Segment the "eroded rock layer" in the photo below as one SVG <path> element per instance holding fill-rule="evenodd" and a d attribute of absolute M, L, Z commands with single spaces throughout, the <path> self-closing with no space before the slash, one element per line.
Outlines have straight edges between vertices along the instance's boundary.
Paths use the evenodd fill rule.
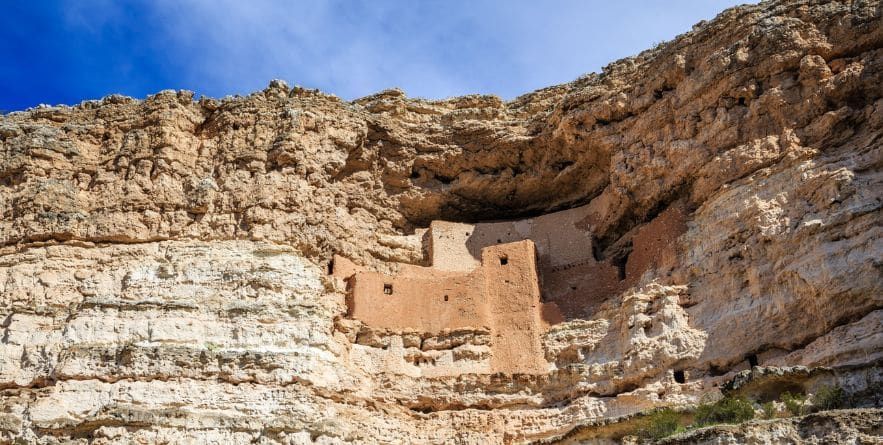
<path fill-rule="evenodd" d="M 503 102 L 492 96 L 469 96 L 439 101 L 410 99 L 396 89 L 350 102 L 274 81 L 266 90 L 244 97 L 194 100 L 193 93 L 165 91 L 141 101 L 115 95 L 75 106 L 40 107 L 0 118 L 0 443 L 121 443 L 188 442 L 245 443 L 514 443 L 600 437 L 602 426 L 658 406 L 694 404 L 752 365 L 834 369 L 831 380 L 859 393 L 879 389 L 883 351 L 882 203 L 883 177 L 883 8 L 879 2 L 789 0 L 730 9 L 672 41 L 574 81 Z M 329 262 L 336 253 L 375 273 L 393 275 L 404 265 L 430 266 L 433 253 L 424 250 L 426 230 L 433 220 L 468 223 L 523 219 L 583 206 L 589 210 L 577 225 L 590 236 L 571 262 L 537 258 L 544 291 L 565 316 L 530 339 L 542 349 L 543 372 L 489 372 L 456 364 L 441 374 L 416 366 L 443 355 L 478 363 L 494 348 L 494 327 L 432 331 L 374 327 L 348 315 L 346 286 L 329 275 Z M 803 424 L 783 422 L 692 435 L 685 443 L 755 437 L 801 437 Z M 879 409 L 806 421 L 851 424 L 851 437 L 819 433 L 818 438 L 879 438 L 883 433 L 864 424 L 880 418 Z M 570 257 L 551 241 L 534 240 L 563 258 Z"/>

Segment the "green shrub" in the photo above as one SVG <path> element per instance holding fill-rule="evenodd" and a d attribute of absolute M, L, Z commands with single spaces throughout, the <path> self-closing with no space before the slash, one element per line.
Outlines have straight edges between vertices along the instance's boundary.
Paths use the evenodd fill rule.
<path fill-rule="evenodd" d="M 828 386 L 818 390 L 811 400 L 814 408 L 821 410 L 827 410 L 841 408 L 845 406 L 846 399 L 846 395 L 843 389 L 839 386 Z"/>
<path fill-rule="evenodd" d="M 638 432 L 642 437 L 649 438 L 656 440 L 661 439 L 684 429 L 680 424 L 680 414 L 671 408 L 665 408 L 660 410 L 655 411 L 647 416 L 643 428 Z"/>
<path fill-rule="evenodd" d="M 764 415 L 764 419 L 772 419 L 776 417 L 776 409 L 775 404 L 771 401 L 762 404 L 762 408 Z"/>
<path fill-rule="evenodd" d="M 741 423 L 753 419 L 755 415 L 754 409 L 751 403 L 746 399 L 742 397 L 727 397 L 713 403 L 707 403 L 699 405 L 695 411 L 695 418 L 697 426 L 704 426 L 722 423 Z"/>
<path fill-rule="evenodd" d="M 801 394 L 796 395 L 786 391 L 781 394 L 780 397 L 781 401 L 785 404 L 786 408 L 793 416 L 797 416 L 801 415 L 805 413 L 804 404 L 805 404 L 806 396 Z"/>

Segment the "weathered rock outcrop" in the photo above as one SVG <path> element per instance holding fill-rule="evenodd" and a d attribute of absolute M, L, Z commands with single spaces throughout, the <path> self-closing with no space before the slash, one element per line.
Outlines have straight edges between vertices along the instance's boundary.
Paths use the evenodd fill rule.
<path fill-rule="evenodd" d="M 0 118 L 0 443 L 216 442 L 221 443 L 483 443 L 552 440 L 658 406 L 693 404 L 756 362 L 763 366 L 849 367 L 856 389 L 874 388 L 883 351 L 883 226 L 883 7 L 879 1 L 787 0 L 730 9 L 672 41 L 573 82 L 537 91 L 505 103 L 491 96 L 469 96 L 438 101 L 411 99 L 395 89 L 351 102 L 273 81 L 266 90 L 244 97 L 194 100 L 193 93 L 165 91 L 142 101 L 116 95 L 74 106 L 40 107 Z M 375 332 L 346 317 L 345 289 L 328 275 L 327 264 L 335 253 L 382 273 L 394 272 L 395 262 L 428 265 L 421 237 L 431 220 L 473 222 L 526 217 L 586 205 L 595 258 L 625 267 L 636 240 L 650 236 L 645 228 L 671 207 L 685 210 L 685 230 L 669 247 L 640 253 L 643 271 L 580 315 L 550 327 L 539 340 L 550 368 L 548 373 L 422 376 L 390 367 L 390 343 L 421 345 L 420 352 L 485 341 L 486 332 L 450 332 L 424 339 L 407 332 Z M 746 441 L 753 437 L 799 437 L 808 442 L 840 437 L 832 431 L 806 436 L 801 429 L 843 424 L 877 441 L 883 432 L 863 425 L 881 415 L 874 409 L 826 418 L 753 424 L 737 434 L 729 427 L 695 435 L 681 442 Z"/>
<path fill-rule="evenodd" d="M 661 444 L 670 445 L 689 445 L 731 443 L 814 443 L 823 444 L 846 443 L 879 443 L 883 431 L 880 426 L 883 422 L 883 413 L 879 410 L 851 410 L 828 412 L 787 419 L 757 421 L 737 426 L 715 426 L 662 441 Z"/>

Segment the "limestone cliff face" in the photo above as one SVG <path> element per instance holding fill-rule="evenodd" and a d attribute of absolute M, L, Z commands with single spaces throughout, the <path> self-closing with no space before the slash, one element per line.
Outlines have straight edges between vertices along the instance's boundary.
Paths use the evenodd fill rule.
<path fill-rule="evenodd" d="M 277 82 L 247 97 L 194 100 L 193 93 L 165 91 L 141 101 L 116 95 L 70 107 L 42 107 L 0 117 L 0 443 L 341 443 L 514 443 L 573 439 L 597 426 L 659 406 L 693 404 L 751 365 L 829 367 L 839 383 L 862 392 L 879 384 L 883 345 L 883 226 L 883 7 L 879 1 L 791 1 L 733 8 L 668 43 L 573 82 L 537 91 L 505 103 L 491 96 L 469 96 L 439 101 L 410 99 L 395 89 L 351 102 Z M 685 231 L 674 240 L 666 257 L 580 316 L 551 326 L 540 339 L 549 368 L 547 373 L 519 375 L 468 372 L 434 377 L 394 365 L 391 344 L 408 345 L 408 333 L 366 331 L 346 316 L 345 288 L 326 269 L 335 253 L 377 272 L 395 272 L 397 263 L 427 264 L 421 236 L 432 220 L 473 222 L 533 216 L 584 205 L 592 212 L 585 224 L 600 262 L 628 255 L 634 238 L 670 206 L 686 209 Z M 451 333 L 417 340 L 415 350 L 448 348 L 463 342 Z M 772 428 L 764 423 L 738 434 L 726 429 L 716 438 L 738 442 Z M 858 425 L 837 438 L 882 434 Z"/>

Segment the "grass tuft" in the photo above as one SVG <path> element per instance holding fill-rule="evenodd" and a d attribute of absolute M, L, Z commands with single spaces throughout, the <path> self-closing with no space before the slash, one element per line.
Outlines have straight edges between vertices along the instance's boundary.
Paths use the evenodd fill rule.
<path fill-rule="evenodd" d="M 781 401 L 785 404 L 786 409 L 794 416 L 798 416 L 805 413 L 805 408 L 806 396 L 802 394 L 793 394 L 786 391 L 781 394 L 780 397 Z"/>
<path fill-rule="evenodd" d="M 742 397 L 727 397 L 713 403 L 703 404 L 697 407 L 695 411 L 695 418 L 697 426 L 704 426 L 725 423 L 731 424 L 744 422 L 753 419 L 755 415 L 754 409 L 750 401 Z"/>
<path fill-rule="evenodd" d="M 670 408 L 665 408 L 653 412 L 647 416 L 644 426 L 638 433 L 642 437 L 657 440 L 668 436 L 685 429 L 680 423 L 681 414 Z"/>

